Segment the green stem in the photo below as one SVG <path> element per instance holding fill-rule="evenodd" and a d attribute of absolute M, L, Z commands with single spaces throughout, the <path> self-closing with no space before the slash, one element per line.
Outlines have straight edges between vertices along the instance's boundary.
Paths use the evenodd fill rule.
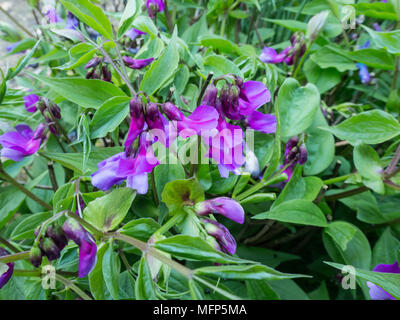
<path fill-rule="evenodd" d="M 68 279 L 67 279 L 56 273 L 56 279 L 60 282 L 65 285 L 66 288 L 70 288 L 83 299 L 86 300 L 94 300 L 90 297 L 82 290 L 71 281 Z"/>
<path fill-rule="evenodd" d="M 177 213 L 172 217 L 163 225 L 162 224 L 161 228 L 156 231 L 154 235 L 161 235 L 165 233 L 182 220 L 185 215 L 186 217 L 186 213 L 185 211 L 181 211 Z"/>
<path fill-rule="evenodd" d="M 227 18 L 227 14 L 224 14 L 224 15 L 222 19 L 221 27 L 220 32 L 220 36 L 224 36 L 225 32 L 225 27 Z"/>
<path fill-rule="evenodd" d="M 41 199 L 37 197 L 37 196 L 20 184 L 13 178 L 2 168 L 0 163 L 0 177 L 1 177 L 16 187 L 30 198 L 39 204 L 46 209 L 51 211 L 53 208 L 52 206 Z"/>
<path fill-rule="evenodd" d="M 392 82 L 391 89 L 393 92 L 396 88 L 397 80 L 399 72 L 399 63 L 400 57 L 398 56 L 396 56 L 395 64 L 395 68 L 393 77 Z"/>
<path fill-rule="evenodd" d="M 0 6 L 0 11 L 4 13 L 12 22 L 22 30 L 28 35 L 33 38 L 36 38 L 34 34 L 33 34 L 28 30 L 21 24 L 19 23 L 17 19 L 16 19 L 12 16 L 5 10 L 3 9 L 1 5 Z"/>
<path fill-rule="evenodd" d="M 0 257 L 0 263 L 7 263 L 16 261 L 20 260 L 24 260 L 29 258 L 30 252 L 28 251 L 23 251 L 25 252 L 21 252 L 9 255 L 1 256 Z"/>
<path fill-rule="evenodd" d="M 123 241 L 130 244 L 135 247 L 141 251 L 151 255 L 158 260 L 174 269 L 180 273 L 188 279 L 192 279 L 192 270 L 182 265 L 162 254 L 152 247 L 150 247 L 144 242 L 129 236 L 124 235 L 116 232 L 106 234 L 108 237 Z"/>
<path fill-rule="evenodd" d="M 311 42 L 307 44 L 306 50 L 302 57 L 301 57 L 300 61 L 296 67 L 296 68 L 293 74 L 293 78 L 297 78 L 296 77 L 302 66 L 304 62 L 306 57 L 308 54 L 310 50 L 312 42 L 311 44 Z"/>
<path fill-rule="evenodd" d="M 341 176 L 329 179 L 323 181 L 324 184 L 327 185 L 333 184 L 339 182 L 345 181 L 346 180 L 352 176 L 354 175 L 354 173 L 350 173 L 352 174 L 348 174 L 343 176 Z"/>
<path fill-rule="evenodd" d="M 326 196 L 325 199 L 327 201 L 333 201 L 344 198 L 352 196 L 357 194 L 362 193 L 370 189 L 364 186 L 361 187 L 357 188 L 347 191 L 336 194 L 330 195 L 331 196 Z"/>

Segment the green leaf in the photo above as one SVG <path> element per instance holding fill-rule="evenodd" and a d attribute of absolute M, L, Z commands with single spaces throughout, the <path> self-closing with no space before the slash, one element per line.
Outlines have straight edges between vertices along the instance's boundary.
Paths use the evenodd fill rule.
<path fill-rule="evenodd" d="M 397 238 L 393 236 L 390 227 L 387 227 L 382 234 L 378 240 L 373 248 L 372 255 L 372 266 L 375 266 L 379 264 L 392 264 L 398 260 L 398 254 L 400 247 L 400 242 Z"/>
<path fill-rule="evenodd" d="M 97 164 L 102 161 L 124 150 L 120 147 L 110 147 L 108 148 L 100 148 L 90 153 L 89 158 L 87 162 L 87 167 L 85 171 L 82 169 L 83 157 L 84 157 L 83 153 L 65 153 L 43 152 L 42 154 L 47 157 L 59 163 L 63 166 L 70 169 L 75 171 L 79 174 L 90 174 L 98 170 Z"/>
<path fill-rule="evenodd" d="M 177 180 L 167 183 L 162 193 L 162 200 L 167 206 L 171 212 L 178 209 L 185 205 L 193 206 L 196 203 L 204 200 L 204 192 L 199 183 L 194 179 L 188 179 L 184 180 Z"/>
<path fill-rule="evenodd" d="M 155 61 L 153 61 L 149 69 L 145 73 L 141 82 L 140 89 L 147 93 L 149 95 L 153 94 L 170 80 L 178 69 L 179 61 L 179 53 L 177 43 L 177 34 L 176 29 L 173 35 L 165 52 Z"/>
<path fill-rule="evenodd" d="M 356 271 L 355 276 L 364 280 L 369 281 L 380 287 L 387 292 L 393 296 L 397 299 L 400 299 L 400 274 L 388 273 L 377 272 L 365 270 L 360 268 L 356 268 L 355 271 Z M 331 266 L 340 270 L 345 266 L 337 263 L 330 262 L 324 262 Z"/>
<path fill-rule="evenodd" d="M 70 49 L 69 52 L 70 61 L 63 65 L 58 67 L 56 67 L 56 69 L 65 70 L 71 70 L 76 68 L 88 62 L 92 59 L 96 52 L 96 48 L 92 45 L 87 43 L 79 43 Z"/>
<path fill-rule="evenodd" d="M 114 97 L 108 100 L 97 110 L 92 119 L 90 123 L 90 127 L 91 139 L 99 138 L 106 136 L 108 132 L 111 132 L 115 130 L 127 116 L 129 113 L 129 97 L 124 96 L 122 97 Z"/>
<path fill-rule="evenodd" d="M 119 283 L 120 265 L 120 261 L 117 252 L 113 251 L 112 241 L 106 250 L 105 249 L 104 255 L 102 261 L 102 270 L 105 284 L 110 293 L 114 300 L 119 300 Z"/>
<path fill-rule="evenodd" d="M 143 257 L 140 261 L 139 265 L 138 276 L 136 280 L 135 287 L 135 295 L 136 299 L 143 300 L 155 300 L 157 299 L 155 291 L 155 285 L 151 275 L 150 269 L 148 265 L 147 260 Z"/>
<path fill-rule="evenodd" d="M 322 113 L 323 112 L 319 109 L 316 114 L 316 116 L 311 126 L 306 130 L 307 138 L 306 142 L 307 156 L 307 161 L 304 165 L 304 173 L 307 175 L 315 175 L 320 173 L 327 169 L 332 162 L 334 158 L 335 152 L 334 138 L 331 133 L 321 129 L 321 127 L 328 127 L 328 124 Z"/>
<path fill-rule="evenodd" d="M 366 65 L 374 68 L 378 68 L 384 70 L 394 70 L 395 66 L 395 63 L 393 55 L 389 54 L 386 50 L 382 49 L 374 49 L 368 48 L 346 53 L 348 57 L 358 62 L 360 62 Z"/>
<path fill-rule="evenodd" d="M 105 81 L 94 79 L 68 78 L 49 78 L 28 72 L 27 73 L 40 82 L 48 86 L 57 93 L 68 100 L 77 104 L 85 108 L 92 108 L 96 109 L 98 108 L 111 98 L 117 96 L 126 96 L 126 94 L 120 89 L 111 83 Z"/>
<path fill-rule="evenodd" d="M 396 54 L 400 53 L 400 30 L 398 30 L 387 32 L 377 32 L 363 25 L 361 26 L 367 31 L 378 48 L 382 48 L 387 50 L 389 53 Z"/>
<path fill-rule="evenodd" d="M 392 115 L 380 110 L 373 110 L 371 111 L 363 112 L 348 119 L 336 126 L 327 128 L 322 127 L 320 128 L 331 132 L 340 139 L 349 141 L 353 146 L 359 143 L 374 144 L 382 143 L 400 134 L 400 125 L 396 119 Z"/>
<path fill-rule="evenodd" d="M 365 15 L 365 16 L 379 19 L 390 20 L 398 20 L 397 15 L 392 4 L 388 3 L 378 2 L 374 3 L 359 3 L 352 5 L 354 6 L 356 10 L 358 15 Z"/>
<path fill-rule="evenodd" d="M 13 186 L 0 187 L 0 228 L 2 227 L 10 220 L 26 197 L 23 193 L 19 191 L 19 189 Z"/>
<path fill-rule="evenodd" d="M 250 261 L 243 260 L 223 253 L 215 249 L 209 244 L 200 237 L 195 237 L 187 235 L 176 235 L 156 242 L 154 247 L 162 251 L 169 253 L 174 256 L 178 258 L 190 260 L 207 261 L 224 264 L 232 263 L 236 264 L 245 263 L 249 263 Z"/>
<path fill-rule="evenodd" d="M 323 69 L 330 68 L 336 68 L 340 72 L 351 70 L 357 70 L 357 66 L 351 59 L 347 57 L 345 52 L 338 48 L 329 45 L 321 48 L 310 57 L 313 62 L 314 62 Z"/>
<path fill-rule="evenodd" d="M 118 38 L 122 37 L 125 33 L 131 26 L 134 19 L 140 8 L 141 4 L 139 0 L 129 0 L 126 5 L 124 11 L 120 20 L 120 23 L 118 29 L 117 36 Z"/>
<path fill-rule="evenodd" d="M 292 78 L 287 78 L 282 85 L 278 93 L 277 102 L 279 106 L 281 131 L 282 138 L 283 137 L 289 138 L 306 130 L 312 123 L 320 103 L 320 95 L 315 85 L 309 83 L 305 86 L 301 87 L 298 81 Z"/>
<path fill-rule="evenodd" d="M 13 230 L 11 234 L 11 239 L 16 241 L 24 239 L 33 239 L 35 238 L 34 233 L 35 229 L 43 222 L 48 219 L 52 216 L 52 212 L 43 212 L 41 213 L 37 213 L 29 215 L 25 215 L 25 219 L 22 220 Z"/>
<path fill-rule="evenodd" d="M 110 246 L 110 242 L 99 244 L 97 252 L 97 261 L 94 269 L 90 272 L 88 276 L 89 280 L 90 290 L 93 296 L 97 300 L 105 300 L 106 294 L 108 291 L 104 280 L 103 271 L 103 258 L 105 253 Z"/>
<path fill-rule="evenodd" d="M 237 67 L 235 63 L 221 55 L 209 55 L 204 59 L 204 63 L 205 73 L 208 74 L 213 71 L 215 77 L 216 77 L 231 73 L 239 76 L 243 76 L 241 70 Z"/>
<path fill-rule="evenodd" d="M 331 68 L 323 69 L 318 66 L 314 61 L 309 59 L 305 62 L 303 70 L 308 82 L 315 84 L 321 95 L 334 87 L 341 82 L 341 73 L 335 68 Z"/>
<path fill-rule="evenodd" d="M 98 198 L 90 202 L 84 210 L 83 215 L 84 219 L 99 229 L 105 231 L 113 230 L 120 224 L 127 214 L 136 194 L 132 188 L 119 188 L 106 195 Z"/>
<path fill-rule="evenodd" d="M 310 201 L 297 199 L 284 202 L 275 207 L 270 211 L 258 214 L 252 217 L 254 219 L 270 219 L 285 222 L 307 225 L 323 227 L 327 226 L 326 218 L 320 209 L 315 204 Z"/>
<path fill-rule="evenodd" d="M 253 300 L 280 300 L 278 296 L 270 286 L 267 281 L 263 280 L 247 280 L 246 282 L 245 280 L 247 290 L 248 292 L 249 298 Z"/>
<path fill-rule="evenodd" d="M 141 15 L 134 19 L 133 23 L 133 27 L 143 32 L 150 34 L 153 38 L 157 37 L 159 31 L 158 30 L 156 26 L 153 22 L 151 18 L 150 18 L 146 15 Z"/>
<path fill-rule="evenodd" d="M 239 48 L 236 44 L 230 41 L 223 37 L 212 35 L 205 35 L 200 38 L 200 43 L 202 46 L 209 47 L 213 48 L 214 52 L 216 50 L 221 52 L 230 54 L 234 54 L 238 52 Z"/>
<path fill-rule="evenodd" d="M 287 19 L 284 20 L 280 19 L 275 19 L 263 18 L 261 19 L 281 26 L 294 32 L 299 31 L 305 32 L 307 28 L 307 24 L 303 22 L 295 20 L 291 20 Z"/>
<path fill-rule="evenodd" d="M 140 218 L 135 220 L 132 220 L 125 224 L 120 230 L 121 233 L 135 238 L 147 242 L 152 235 L 161 227 L 156 221 L 150 218 Z"/>
<path fill-rule="evenodd" d="M 103 11 L 99 6 L 93 4 L 88 0 L 61 0 L 61 2 L 65 7 L 67 9 L 73 13 L 78 19 L 86 24 L 98 32 L 109 40 L 113 40 L 113 34 L 112 25 Z"/>
<path fill-rule="evenodd" d="M 21 60 L 20 61 L 15 68 L 16 69 L 9 69 L 12 70 L 12 71 L 8 73 L 6 79 L 9 80 L 10 80 L 17 76 L 24 68 L 28 63 L 32 57 L 35 52 L 41 41 L 40 39 L 39 39 L 27 55 Z"/>
<path fill-rule="evenodd" d="M 220 277 L 225 279 L 244 280 L 275 280 L 296 278 L 303 277 L 309 277 L 309 276 L 298 274 L 293 274 L 283 273 L 269 267 L 261 265 L 250 265 L 240 266 L 237 265 L 233 266 L 215 266 L 205 267 L 199 268 L 194 270 L 194 274 L 199 275 L 205 275 L 213 277 Z"/>
<path fill-rule="evenodd" d="M 176 180 L 184 179 L 185 177 L 185 172 L 181 164 L 177 163 L 178 164 L 161 164 L 157 166 L 154 170 L 154 174 L 155 182 L 157 193 L 159 198 L 161 198 L 162 194 L 162 192 L 164 189 L 167 183 Z"/>

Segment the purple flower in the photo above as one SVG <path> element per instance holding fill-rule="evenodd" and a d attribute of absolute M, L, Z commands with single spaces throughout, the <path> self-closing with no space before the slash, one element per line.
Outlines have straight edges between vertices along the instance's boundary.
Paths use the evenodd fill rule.
<path fill-rule="evenodd" d="M 0 273 L 0 289 L 8 282 L 12 275 L 14 268 L 14 263 L 12 262 L 10 263 L 6 263 L 7 269 L 4 271 L 2 268 L 1 271 L 3 273 Z M 0 247 L 0 256 L 5 256 L 9 254 L 6 250 Z"/>
<path fill-rule="evenodd" d="M 142 59 L 134 59 L 130 57 L 124 55 L 123 60 L 126 66 L 132 69 L 141 69 L 148 65 L 154 61 L 154 58 Z"/>
<path fill-rule="evenodd" d="M 198 215 L 203 216 L 211 214 L 220 214 L 224 216 L 229 219 L 241 224 L 244 222 L 244 211 L 242 207 L 239 203 L 232 199 L 227 197 L 220 197 L 208 200 L 200 202 L 195 205 L 195 210 Z"/>
<path fill-rule="evenodd" d="M 292 175 L 294 167 L 298 164 L 303 165 L 307 160 L 307 151 L 304 143 L 299 144 L 299 139 L 297 136 L 290 139 L 286 144 L 285 150 L 284 167 L 286 166 L 286 169 L 282 171 L 287 174 L 288 178 L 285 182 L 289 181 Z"/>
<path fill-rule="evenodd" d="M 147 33 L 134 28 L 132 28 L 128 30 L 125 34 L 125 36 L 129 37 L 132 41 L 133 40 L 140 36 L 141 35 L 146 34 Z"/>
<path fill-rule="evenodd" d="M 372 300 L 396 300 L 394 297 L 380 287 L 368 281 L 366 285 L 370 288 L 369 293 Z M 398 263 L 397 261 L 392 264 L 379 264 L 372 270 L 375 272 L 390 273 L 394 273 L 399 274 L 400 272 L 400 268 Z"/>
<path fill-rule="evenodd" d="M 288 65 L 293 65 L 295 58 L 300 58 L 304 54 L 306 49 L 305 42 L 304 34 L 300 32 L 295 32 L 290 39 L 291 45 L 283 50 L 278 54 L 274 48 L 270 47 L 264 47 L 261 54 L 259 58 L 262 62 L 267 63 L 275 64 L 284 62 Z"/>
<path fill-rule="evenodd" d="M 264 114 L 260 112 L 256 111 L 255 111 L 249 115 L 247 119 L 247 123 L 252 129 L 265 133 L 274 133 L 276 130 L 277 121 L 276 120 L 276 116 L 271 114 Z"/>
<path fill-rule="evenodd" d="M 67 13 L 66 29 L 76 30 L 78 28 L 79 24 L 79 20 L 70 12 Z"/>
<path fill-rule="evenodd" d="M 85 277 L 92 271 L 96 264 L 97 260 L 97 247 L 95 242 L 91 234 L 86 231 L 75 219 L 69 218 L 65 222 L 62 228 L 67 238 L 75 242 L 79 247 L 79 268 L 78 275 L 81 279 Z"/>
<path fill-rule="evenodd" d="M 111 157 L 103 161 L 98 164 L 98 170 L 92 176 L 92 184 L 96 187 L 102 190 L 109 190 L 114 184 L 119 184 L 126 180 L 126 186 L 136 190 L 139 194 L 143 194 L 147 193 L 148 187 L 148 179 L 147 175 L 151 172 L 153 168 L 159 164 L 159 163 L 153 152 L 151 145 L 148 140 L 148 132 L 143 132 L 139 138 L 139 145 L 137 150 L 132 150 L 132 146 L 127 147 L 125 152 L 122 152 Z"/>
<path fill-rule="evenodd" d="M 157 12 L 161 12 L 164 11 L 165 4 L 164 4 L 163 0 L 147 0 L 146 2 L 146 6 L 148 10 L 149 15 L 152 19 L 156 14 Z"/>
<path fill-rule="evenodd" d="M 46 16 L 50 23 L 57 23 L 63 21 L 63 20 L 58 14 L 56 9 L 55 8 L 51 8 L 46 12 Z"/>
<path fill-rule="evenodd" d="M 29 156 L 37 152 L 40 147 L 41 142 L 44 137 L 44 131 L 45 127 L 44 124 L 39 124 L 34 133 L 28 125 L 21 124 L 16 126 L 16 131 L 12 132 L 7 132 L 0 136 L 0 143 L 3 148 L 1 151 L 1 156 L 8 158 L 15 161 L 21 161 L 24 157 Z"/>
<path fill-rule="evenodd" d="M 29 112 L 33 112 L 32 113 L 37 111 L 37 109 L 36 105 L 39 100 L 39 96 L 38 96 L 35 94 L 32 94 L 28 95 L 23 97 L 23 98 L 26 110 Z"/>
<path fill-rule="evenodd" d="M 222 224 L 214 220 L 208 219 L 202 219 L 203 225 L 207 233 L 215 238 L 221 247 L 222 251 L 233 255 L 236 251 L 236 242 L 234 238 L 230 233 L 228 229 Z"/>
<path fill-rule="evenodd" d="M 359 77 L 360 79 L 363 84 L 367 84 L 371 82 L 371 76 L 369 72 L 368 67 L 364 64 L 362 63 L 358 63 L 356 64 L 359 69 Z"/>

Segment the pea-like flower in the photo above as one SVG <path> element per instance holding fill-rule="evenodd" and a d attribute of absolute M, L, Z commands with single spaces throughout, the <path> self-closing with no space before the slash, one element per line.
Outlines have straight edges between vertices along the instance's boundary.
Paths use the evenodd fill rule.
<path fill-rule="evenodd" d="M 0 143 L 3 148 L 1 151 L 1 156 L 8 158 L 15 161 L 21 161 L 25 157 L 29 156 L 37 152 L 40 147 L 41 142 L 44 138 L 44 132 L 45 128 L 44 124 L 39 124 L 39 125 L 34 132 L 28 125 L 20 124 L 15 127 L 16 131 L 11 132 L 7 132 L 0 136 Z"/>
<path fill-rule="evenodd" d="M 97 247 L 96 243 L 91 234 L 84 229 L 75 219 L 69 218 L 65 222 L 62 228 L 67 238 L 75 242 L 79 247 L 79 266 L 78 275 L 81 279 L 85 277 L 92 271 L 96 264 L 97 260 Z"/>
<path fill-rule="evenodd" d="M 7 264 L 0 263 L 0 289 L 9 281 L 13 273 L 14 267 L 14 263 L 12 262 L 10 263 L 5 263 Z M 6 250 L 0 247 L 0 256 L 4 256 L 9 254 L 10 253 Z"/>
<path fill-rule="evenodd" d="M 194 208 L 196 213 L 201 216 L 205 216 L 211 214 L 220 214 L 224 216 L 229 219 L 241 224 L 244 222 L 244 211 L 241 205 L 236 201 L 230 198 L 226 197 L 219 197 L 207 200 L 197 203 Z"/>
<path fill-rule="evenodd" d="M 291 177 L 293 172 L 294 167 L 298 164 L 303 165 L 307 160 L 307 151 L 306 147 L 304 143 L 299 144 L 299 139 L 297 136 L 290 139 L 286 144 L 285 150 L 284 167 L 287 167 L 282 171 L 288 175 L 288 181 Z"/>
<path fill-rule="evenodd" d="M 393 296 L 380 287 L 368 281 L 367 284 L 370 290 L 369 289 L 369 294 L 372 300 L 396 300 Z M 397 261 L 392 264 L 379 264 L 372 270 L 375 272 L 389 273 L 393 273 L 400 274 L 400 268 L 398 263 Z"/>
<path fill-rule="evenodd" d="M 37 107 L 36 104 L 37 104 L 39 100 L 39 96 L 38 96 L 35 94 L 31 94 L 23 97 L 25 108 L 27 111 L 32 113 L 37 111 Z"/>
<path fill-rule="evenodd" d="M 159 12 L 160 12 L 164 11 L 165 5 L 163 0 L 147 0 L 146 3 L 146 8 L 147 6 L 149 16 L 153 18 Z"/>
<path fill-rule="evenodd" d="M 226 227 L 222 224 L 214 220 L 204 218 L 202 221 L 204 228 L 209 235 L 215 238 L 220 247 L 221 248 L 215 247 L 219 250 L 233 255 L 236 251 L 236 246 L 237 248 L 236 242 L 234 238 Z"/>
<path fill-rule="evenodd" d="M 145 67 L 154 61 L 154 58 L 142 59 L 134 59 L 128 56 L 123 56 L 123 60 L 126 66 L 132 69 L 141 69 Z"/>

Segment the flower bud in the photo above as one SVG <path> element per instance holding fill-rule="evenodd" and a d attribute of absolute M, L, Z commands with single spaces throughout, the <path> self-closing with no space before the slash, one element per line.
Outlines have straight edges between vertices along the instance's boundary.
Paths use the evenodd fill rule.
<path fill-rule="evenodd" d="M 45 130 L 45 125 L 42 123 L 40 123 L 34 132 L 33 136 L 33 140 L 44 139 L 46 137 Z"/>
<path fill-rule="evenodd" d="M 202 222 L 205 229 L 208 234 L 214 237 L 222 248 L 222 251 L 227 253 L 234 254 L 236 251 L 236 241 L 225 226 L 218 222 L 210 219 L 202 219 Z"/>
<path fill-rule="evenodd" d="M 175 105 L 170 102 L 166 102 L 162 107 L 164 113 L 167 117 L 169 120 L 174 121 L 172 120 L 180 121 L 184 119 L 184 115 L 183 114 Z"/>
<path fill-rule="evenodd" d="M 154 103 L 150 103 L 147 105 L 146 112 L 146 121 L 150 129 L 158 129 L 163 130 L 164 126 L 162 122 L 161 115 L 159 111 L 158 106 Z"/>
<path fill-rule="evenodd" d="M 40 247 L 42 251 L 47 257 L 50 261 L 58 259 L 60 256 L 60 251 L 59 249 L 52 239 L 48 238 L 45 238 L 41 239 Z"/>
<path fill-rule="evenodd" d="M 312 17 L 308 23 L 307 28 L 307 35 L 310 40 L 313 41 L 316 39 L 323 28 L 326 22 L 329 15 L 329 12 L 330 11 L 326 10 L 319 13 Z"/>
<path fill-rule="evenodd" d="M 112 76 L 111 72 L 106 65 L 103 65 L 102 68 L 101 72 L 102 74 L 102 80 L 107 82 L 111 82 Z"/>
<path fill-rule="evenodd" d="M 53 226 L 49 226 L 46 231 L 46 236 L 52 239 L 59 249 L 60 250 L 61 250 L 67 245 L 68 241 L 61 227 L 57 225 L 51 225 Z"/>
<path fill-rule="evenodd" d="M 41 249 L 37 246 L 33 246 L 30 251 L 30 261 L 35 268 L 36 266 L 36 268 L 40 266 L 42 262 L 42 254 Z"/>
<path fill-rule="evenodd" d="M 60 120 L 61 118 L 61 111 L 58 105 L 54 104 L 53 103 L 50 107 L 50 110 L 52 114 L 56 119 Z"/>
<path fill-rule="evenodd" d="M 7 269 L 3 272 L 4 271 L 0 271 L 0 289 L 8 282 L 12 275 L 14 268 L 14 263 L 12 262 L 10 263 L 6 263 Z M 0 248 L 0 257 L 2 256 L 9 255 L 9 252 L 1 247 Z"/>
<path fill-rule="evenodd" d="M 134 59 L 128 56 L 125 56 L 122 58 L 126 66 L 132 69 L 141 69 L 153 62 L 154 58 L 142 59 Z"/>
<path fill-rule="evenodd" d="M 95 57 L 93 58 L 86 64 L 85 69 L 94 68 L 101 62 L 101 59 L 99 57 Z"/>
<path fill-rule="evenodd" d="M 218 89 L 216 87 L 212 82 L 207 88 L 205 92 L 203 97 L 202 104 L 203 105 L 215 106 L 218 93 Z"/>
<path fill-rule="evenodd" d="M 77 221 L 71 218 L 68 218 L 64 223 L 62 229 L 67 239 L 71 239 L 73 241 L 78 245 L 80 245 L 82 241 L 85 237 L 86 231 Z"/>
<path fill-rule="evenodd" d="M 241 224 L 244 222 L 244 211 L 240 204 L 234 200 L 230 198 L 226 197 L 220 197 L 208 200 L 197 203 L 194 207 L 195 212 L 199 215 L 203 216 L 211 214 L 220 214 L 224 216 L 229 219 Z"/>

